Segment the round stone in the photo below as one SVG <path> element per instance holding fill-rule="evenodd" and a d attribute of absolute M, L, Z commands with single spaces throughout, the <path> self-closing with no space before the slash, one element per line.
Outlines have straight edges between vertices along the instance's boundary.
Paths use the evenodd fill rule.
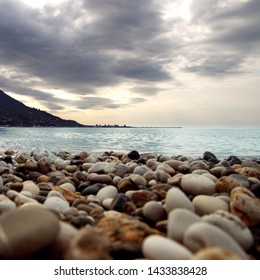
<path fill-rule="evenodd" d="M 72 192 L 76 192 L 76 190 L 75 186 L 71 183 L 67 182 L 68 183 L 64 183 L 59 186 L 67 190 Z"/>
<path fill-rule="evenodd" d="M 253 236 L 251 232 L 247 226 L 242 222 L 242 220 L 235 215 L 226 211 L 221 210 L 217 210 L 216 212 L 209 215 L 206 215 L 202 217 L 202 221 L 204 221 L 212 224 L 219 227 L 226 232 L 236 240 L 238 244 L 239 244 L 246 250 L 250 249 L 253 244 L 254 241 Z"/>
<path fill-rule="evenodd" d="M 232 190 L 233 189 L 237 187 L 241 187 L 245 186 L 242 184 L 244 183 L 239 180 L 235 179 L 230 176 L 224 176 L 220 178 L 219 178 L 217 182 L 216 183 L 216 191 L 219 192 L 225 192 L 230 193 Z M 235 174 L 241 176 L 243 175 L 237 174 Z M 235 175 L 234 173 L 233 175 Z"/>
<path fill-rule="evenodd" d="M 94 174 L 90 174 L 89 179 L 91 182 L 105 184 L 110 184 L 112 183 L 112 179 L 111 176 L 110 176 L 106 174 L 100 174 L 92 173 Z"/>
<path fill-rule="evenodd" d="M 194 223 L 199 222 L 201 219 L 198 215 L 194 213 L 189 210 L 182 208 L 178 208 L 171 211 L 168 216 L 167 236 L 172 239 L 180 243 L 184 242 L 183 241 L 183 236 L 187 228 Z"/>
<path fill-rule="evenodd" d="M 39 187 L 32 181 L 27 181 L 23 182 L 23 187 L 22 191 L 28 191 L 34 196 L 38 195 L 40 191 Z"/>
<path fill-rule="evenodd" d="M 193 195 L 195 196 L 201 194 L 210 195 L 216 192 L 216 184 L 210 179 L 204 176 L 196 174 L 186 174 L 182 176 L 181 183 L 181 187 L 184 192 L 189 195 Z"/>
<path fill-rule="evenodd" d="M 42 157 L 44 158 L 39 159 L 37 164 L 38 166 L 39 173 L 40 172 L 44 174 L 47 174 L 49 172 L 51 165 L 51 163 L 47 157 Z"/>
<path fill-rule="evenodd" d="M 231 195 L 230 206 L 231 212 L 239 217 L 246 225 L 251 226 L 260 224 L 260 199 L 256 197 L 255 196 L 252 192 L 243 187 L 237 187 L 231 191 Z"/>
<path fill-rule="evenodd" d="M 96 195 L 98 199 L 102 202 L 104 200 L 108 198 L 112 198 L 112 199 L 116 197 L 118 193 L 118 191 L 116 187 L 111 185 L 107 186 L 98 191 L 97 195 Z"/>
<path fill-rule="evenodd" d="M 150 201 L 146 203 L 143 208 L 143 213 L 144 217 L 154 222 L 157 222 L 161 220 L 165 219 L 166 215 L 165 211 L 161 203 L 156 201 Z"/>
<path fill-rule="evenodd" d="M 58 234 L 59 230 L 59 218 L 53 213 L 46 209 L 32 205 L 28 205 L 28 206 L 8 212 L 0 217 L 0 259 L 27 259 L 35 253 L 42 249 L 53 242 Z"/>
<path fill-rule="evenodd" d="M 198 215 L 202 216 L 206 214 L 214 213 L 216 211 L 220 209 L 222 210 L 229 211 L 229 207 L 228 203 L 221 199 L 220 198 L 206 195 L 199 195 L 195 197 L 194 198 L 192 201 L 195 211 Z"/>
<path fill-rule="evenodd" d="M 135 185 L 140 186 L 146 186 L 147 183 L 144 177 L 138 174 L 130 174 L 129 177 L 130 181 L 132 181 Z"/>
<path fill-rule="evenodd" d="M 88 171 L 90 173 L 104 173 L 104 169 L 108 166 L 108 163 L 106 162 L 98 162 L 96 163 L 89 168 Z"/>
<path fill-rule="evenodd" d="M 12 201 L 10 199 L 6 198 L 5 200 L 0 201 L 0 214 L 1 214 L 8 211 L 15 209 L 16 209 L 16 204 Z"/>
<path fill-rule="evenodd" d="M 167 192 L 165 204 L 165 208 L 168 214 L 171 210 L 178 208 L 184 208 L 190 211 L 194 212 L 194 207 L 191 201 L 190 200 L 183 191 L 176 187 L 173 187 Z"/>
<path fill-rule="evenodd" d="M 228 234 L 218 227 L 204 222 L 199 222 L 191 225 L 186 231 L 184 235 L 183 241 L 184 245 L 188 248 L 193 252 L 196 252 L 204 248 L 209 247 L 216 247 L 214 246 L 222 247 L 232 252 L 237 255 L 243 260 L 249 259 L 249 257 L 238 243 Z"/>
<path fill-rule="evenodd" d="M 162 236 L 156 235 L 150 235 L 144 239 L 142 246 L 142 251 L 145 258 L 157 260 L 186 260 L 191 259 L 192 255 L 192 252 L 188 249 L 177 242 L 168 238 Z"/>
<path fill-rule="evenodd" d="M 53 210 L 59 213 L 61 213 L 68 209 L 70 206 L 70 204 L 65 200 L 58 197 L 49 197 L 45 200 L 44 205 L 45 207 L 49 209 Z"/>

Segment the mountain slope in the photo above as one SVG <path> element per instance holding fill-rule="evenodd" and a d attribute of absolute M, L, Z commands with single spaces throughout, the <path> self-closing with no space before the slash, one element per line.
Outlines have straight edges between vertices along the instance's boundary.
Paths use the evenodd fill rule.
<path fill-rule="evenodd" d="M 80 124 L 75 121 L 71 120 L 65 120 L 53 115 L 41 110 L 29 107 L 9 96 L 0 89 L 0 126 L 30 127 L 36 126 L 39 127 L 82 127 L 85 125 Z"/>

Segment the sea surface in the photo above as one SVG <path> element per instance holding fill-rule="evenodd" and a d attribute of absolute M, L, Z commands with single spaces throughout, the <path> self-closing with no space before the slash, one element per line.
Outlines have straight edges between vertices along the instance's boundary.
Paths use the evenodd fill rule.
<path fill-rule="evenodd" d="M 95 154 L 100 154 L 106 151 L 129 152 L 136 149 L 139 153 L 145 153 L 149 152 L 158 155 L 167 155 L 172 156 L 183 155 L 193 157 L 201 157 L 205 151 L 211 151 L 220 159 L 226 158 L 231 155 L 247 158 L 260 158 L 260 128 L 252 128 L 248 129 L 242 128 L 222 128 L 217 129 L 209 128 L 22 128 L 0 127 L 0 152 L 10 149 L 17 151 L 31 152 L 36 149 L 43 149 L 54 152 L 66 151 L 72 153 L 76 153 L 82 151 L 86 151 Z"/>

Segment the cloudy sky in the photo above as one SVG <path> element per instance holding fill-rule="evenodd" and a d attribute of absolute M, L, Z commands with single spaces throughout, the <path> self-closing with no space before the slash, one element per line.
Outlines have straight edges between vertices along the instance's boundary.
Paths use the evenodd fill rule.
<path fill-rule="evenodd" d="M 91 0 L 0 0 L 0 89 L 29 106 L 38 108 L 67 119 L 74 119 L 84 124 L 116 124 L 159 126 L 260 126 L 260 0 Z"/>

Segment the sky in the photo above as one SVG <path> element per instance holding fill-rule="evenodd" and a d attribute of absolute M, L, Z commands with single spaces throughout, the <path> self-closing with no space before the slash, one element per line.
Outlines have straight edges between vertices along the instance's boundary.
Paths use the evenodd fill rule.
<path fill-rule="evenodd" d="M 260 127 L 260 0 L 254 0 L 82 0 L 0 0 L 0 89 L 28 106 L 40 109 L 66 119 L 73 119 L 83 124 L 112 124 L 140 126 L 176 126 L 191 127 L 195 126 L 214 127 Z"/>

